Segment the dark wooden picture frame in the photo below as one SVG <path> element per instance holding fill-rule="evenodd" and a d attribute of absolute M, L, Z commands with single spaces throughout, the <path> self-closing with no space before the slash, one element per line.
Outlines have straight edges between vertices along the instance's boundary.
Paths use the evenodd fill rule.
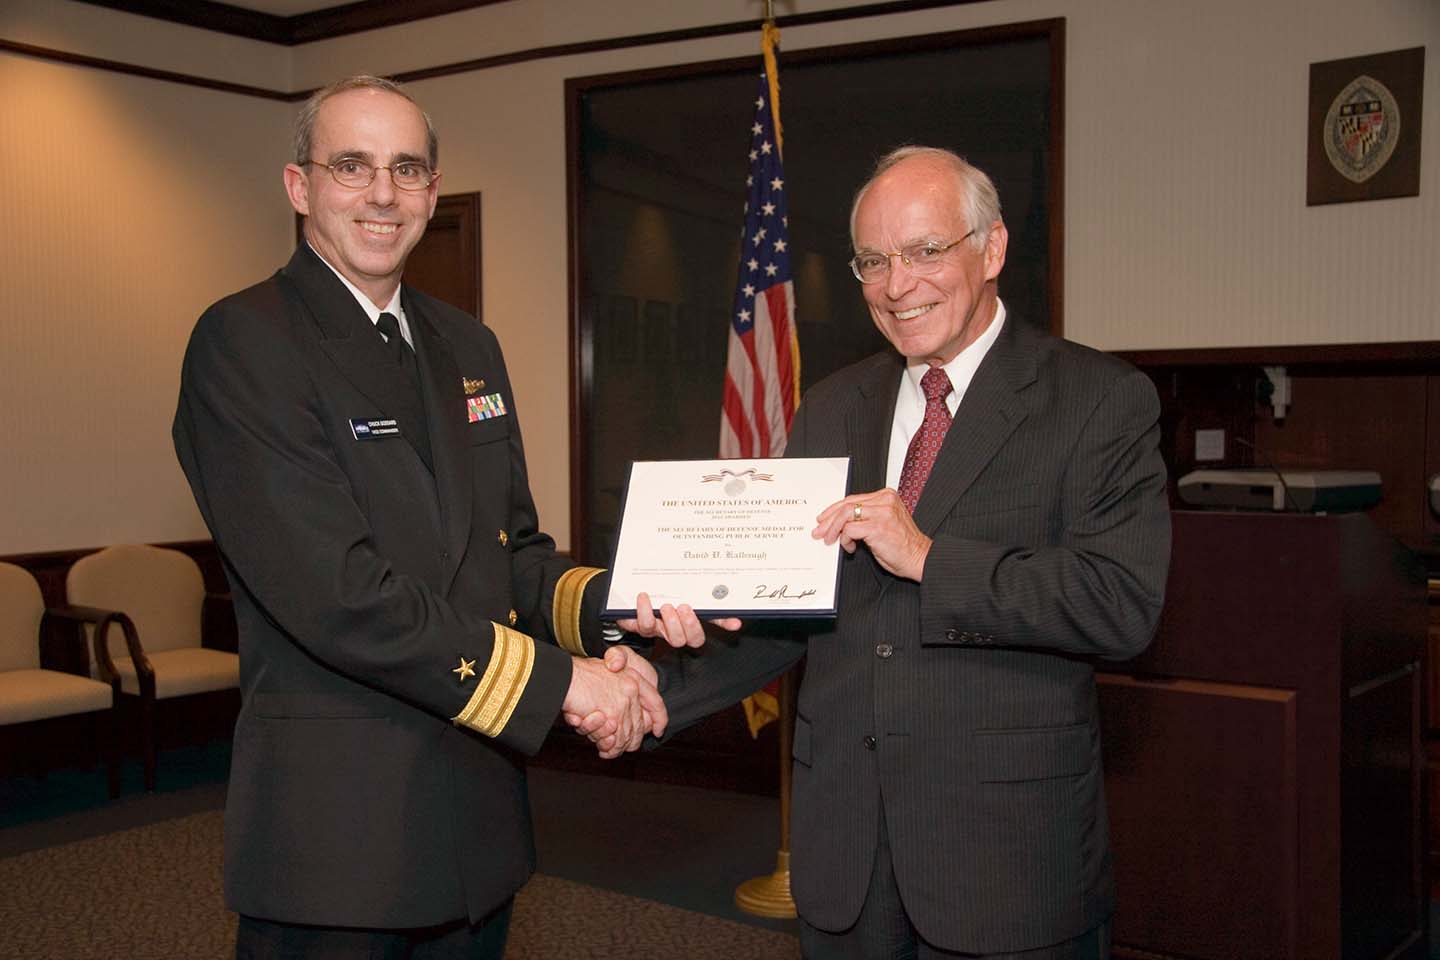
<path fill-rule="evenodd" d="M 755 56 L 568 80 L 566 84 L 571 316 L 571 552 L 584 562 L 607 563 L 615 509 L 628 460 L 714 456 L 744 193 L 745 147 L 753 114 Z M 1000 292 L 1014 318 L 1063 333 L 1063 153 L 1065 20 L 1050 20 L 781 53 L 780 67 L 792 249 L 802 250 L 795 272 L 802 387 L 887 345 L 875 329 L 845 262 L 850 257 L 847 221 L 851 196 L 880 154 L 906 141 L 955 148 L 996 179 L 1012 241 Z M 639 369 L 612 350 L 614 313 L 605 309 L 618 293 L 635 298 L 641 333 Z M 668 325 L 659 324 L 662 301 L 669 313 Z"/>
<path fill-rule="evenodd" d="M 1310 81 L 1307 164 L 1307 206 L 1419 195 L 1422 132 L 1424 47 L 1401 50 L 1310 64 Z"/>

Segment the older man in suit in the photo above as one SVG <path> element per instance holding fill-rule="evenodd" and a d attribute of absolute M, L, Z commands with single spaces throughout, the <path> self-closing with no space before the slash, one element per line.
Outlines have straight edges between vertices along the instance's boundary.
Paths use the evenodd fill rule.
<path fill-rule="evenodd" d="M 1008 241 L 995 189 L 985 174 L 946 150 L 908 146 L 884 158 L 852 207 L 853 267 L 873 320 L 894 348 L 834 374 L 809 391 L 796 416 L 787 456 L 850 456 L 852 492 L 820 513 L 814 535 L 843 545 L 839 614 L 804 641 L 779 632 L 719 641 L 661 666 L 672 731 L 734 699 L 809 651 L 794 734 L 792 881 L 808 958 L 987 957 L 1078 960 L 1109 955 L 1107 924 L 1115 903 L 1102 775 L 1093 658 L 1132 657 L 1148 644 L 1159 617 L 1169 558 L 1169 523 L 1164 466 L 1157 451 L 1159 403 L 1148 379 L 1117 359 L 1044 334 L 1006 310 L 996 293 Z"/>
<path fill-rule="evenodd" d="M 535 752 L 560 711 L 589 717 L 609 756 L 636 747 L 643 732 L 664 726 L 650 666 L 613 648 L 614 672 L 587 656 L 607 650 L 598 610 L 606 577 L 562 559 L 537 526 L 509 376 L 495 336 L 470 316 L 400 284 L 403 267 L 435 208 L 439 175 L 434 127 L 408 94 L 388 81 L 359 76 L 318 92 L 299 114 L 294 159 L 283 171 L 288 198 L 304 222 L 304 243 L 274 277 L 212 305 L 199 320 L 186 353 L 173 436 L 179 458 L 224 560 L 239 623 L 242 690 L 226 813 L 225 887 L 228 906 L 239 913 L 238 957 L 501 957 L 512 899 L 535 863 L 521 754 Z M 698 643 L 701 627 L 689 611 L 667 610 L 643 632 Z"/>

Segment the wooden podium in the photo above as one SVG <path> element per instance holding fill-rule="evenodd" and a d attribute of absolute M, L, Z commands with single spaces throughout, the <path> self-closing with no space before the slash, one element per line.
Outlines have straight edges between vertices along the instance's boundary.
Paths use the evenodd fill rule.
<path fill-rule="evenodd" d="M 1424 958 L 1428 949 L 1428 891 L 1425 878 L 1423 700 L 1427 578 L 1418 560 L 1364 517 L 1179 511 L 1174 514 L 1174 548 L 1165 609 L 1156 639 L 1144 655 L 1098 676 L 1104 758 L 1119 899 L 1113 927 L 1116 956 L 1194 960 Z"/>

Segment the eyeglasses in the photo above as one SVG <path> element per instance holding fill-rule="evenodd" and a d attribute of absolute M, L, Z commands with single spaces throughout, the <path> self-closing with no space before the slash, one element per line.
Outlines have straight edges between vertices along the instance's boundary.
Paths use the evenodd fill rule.
<path fill-rule="evenodd" d="M 974 228 L 958 239 L 942 244 L 932 241 L 926 241 L 907 245 L 900 250 L 891 253 L 875 252 L 860 252 L 848 262 L 854 275 L 862 283 L 874 283 L 882 281 L 890 272 L 892 258 L 899 257 L 913 274 L 924 275 L 938 271 L 945 261 L 945 253 L 975 234 Z"/>
<path fill-rule="evenodd" d="M 327 168 L 336 182 L 345 187 L 353 189 L 364 189 L 373 182 L 379 170 L 388 170 L 395 188 L 408 191 L 419 191 L 425 189 L 440 175 L 420 161 L 400 161 L 387 166 L 377 166 L 357 158 L 345 157 L 330 164 L 311 159 L 305 163 Z"/>

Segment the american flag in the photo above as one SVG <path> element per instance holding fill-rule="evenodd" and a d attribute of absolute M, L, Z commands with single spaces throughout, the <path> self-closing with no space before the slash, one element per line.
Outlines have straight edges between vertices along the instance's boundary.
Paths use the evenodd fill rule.
<path fill-rule="evenodd" d="M 777 457 L 783 455 L 799 397 L 800 367 L 788 231 L 788 213 L 782 160 L 778 65 L 779 30 L 769 21 L 761 32 L 764 68 L 759 76 L 755 118 L 751 128 L 746 206 L 737 283 L 732 310 L 719 445 L 721 458 Z M 777 680 L 742 701 L 752 737 L 779 715 Z"/>
<path fill-rule="evenodd" d="M 799 357 L 794 320 L 794 293 L 788 237 L 788 215 L 782 159 L 777 56 L 779 31 L 767 22 L 761 39 L 765 68 L 759 76 L 747 179 L 748 190 L 737 284 L 732 311 L 719 446 L 721 458 L 775 457 L 783 454 L 799 396 Z"/>

